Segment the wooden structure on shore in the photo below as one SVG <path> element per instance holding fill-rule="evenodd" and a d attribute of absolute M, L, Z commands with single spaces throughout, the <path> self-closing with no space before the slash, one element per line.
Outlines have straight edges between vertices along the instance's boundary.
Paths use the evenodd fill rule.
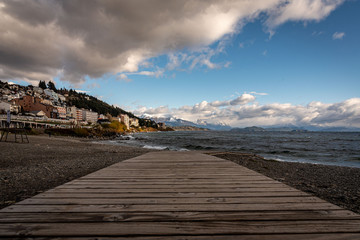
<path fill-rule="evenodd" d="M 14 141 L 17 143 L 29 143 L 29 140 L 25 129 L 4 128 L 0 128 L 0 142 L 5 141 L 3 142 L 7 142 L 8 140 L 9 133 L 14 134 Z"/>
<path fill-rule="evenodd" d="M 169 239 L 240 239 L 255 240 L 276 239 L 280 240 L 305 239 L 329 240 L 340 239 L 360 239 L 360 216 L 313 196 L 290 187 L 232 162 L 203 154 L 191 152 L 153 152 L 121 162 L 70 182 L 9 207 L 0 210 L 0 237 L 42 239 L 52 238 L 61 239 L 148 239 L 152 240 Z"/>

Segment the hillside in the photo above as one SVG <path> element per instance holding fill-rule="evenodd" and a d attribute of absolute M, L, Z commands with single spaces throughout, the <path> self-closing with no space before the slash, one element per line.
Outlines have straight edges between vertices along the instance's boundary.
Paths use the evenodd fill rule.
<path fill-rule="evenodd" d="M 60 95 L 65 97 L 65 103 L 61 101 L 55 104 L 63 106 L 75 106 L 78 108 L 82 108 L 90 110 L 99 114 L 107 115 L 109 114 L 114 117 L 116 117 L 120 114 L 127 114 L 131 118 L 138 118 L 140 126 L 152 127 L 157 129 L 158 127 L 155 121 L 141 118 L 135 116 L 130 112 L 124 110 L 118 107 L 113 106 L 90 95 L 83 93 L 79 93 L 74 90 L 62 89 L 56 89 L 55 85 L 51 82 L 46 84 L 44 81 L 40 81 L 38 86 L 45 90 L 47 88 L 52 90 L 56 93 Z M 35 87 L 31 85 L 25 86 L 0 81 L 0 100 L 4 101 L 6 102 L 16 98 L 20 98 L 26 95 L 36 96 L 37 97 L 44 98 L 47 97 L 43 94 L 36 95 L 34 89 Z"/>

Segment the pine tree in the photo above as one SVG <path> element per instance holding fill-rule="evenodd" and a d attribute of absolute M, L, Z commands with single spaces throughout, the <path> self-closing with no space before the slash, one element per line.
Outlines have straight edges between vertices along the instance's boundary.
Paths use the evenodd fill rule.
<path fill-rule="evenodd" d="M 49 89 L 55 91 L 53 92 L 57 92 L 57 90 L 54 83 L 51 81 L 49 81 L 47 85 Z"/>
<path fill-rule="evenodd" d="M 47 87 L 45 81 L 41 81 L 40 79 L 38 86 L 39 87 L 43 89 L 46 89 Z"/>

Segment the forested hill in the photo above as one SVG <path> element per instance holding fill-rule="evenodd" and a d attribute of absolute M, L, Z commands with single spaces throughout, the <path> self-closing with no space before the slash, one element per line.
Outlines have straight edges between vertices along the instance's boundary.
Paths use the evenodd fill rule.
<path fill-rule="evenodd" d="M 82 108 L 89 109 L 100 114 L 104 114 L 105 115 L 109 114 L 116 117 L 120 114 L 127 114 L 131 118 L 138 118 L 140 126 L 143 126 L 157 128 L 157 125 L 155 121 L 150 120 L 137 117 L 130 112 L 128 112 L 118 107 L 113 106 L 90 95 L 83 93 L 79 93 L 74 90 L 70 89 L 71 90 L 63 89 L 57 89 L 56 92 L 65 96 L 66 96 L 66 101 L 68 106 L 75 106 L 78 108 Z"/>
<path fill-rule="evenodd" d="M 126 114 L 130 116 L 128 117 L 134 118 L 138 118 L 133 115 L 133 114 L 122 109 L 121 108 L 110 105 L 107 103 L 100 100 L 95 97 L 88 95 L 84 93 L 79 93 L 71 89 L 70 90 L 65 89 L 61 89 L 56 91 L 61 94 L 66 96 L 66 101 L 68 106 L 76 106 L 77 108 L 81 108 L 90 109 L 95 112 L 106 115 L 106 114 L 110 114 L 113 116 L 117 116 L 120 114 Z"/>

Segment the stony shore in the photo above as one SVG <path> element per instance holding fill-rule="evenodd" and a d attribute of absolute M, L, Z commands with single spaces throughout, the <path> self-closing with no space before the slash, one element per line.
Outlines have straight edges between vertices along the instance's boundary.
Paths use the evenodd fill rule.
<path fill-rule="evenodd" d="M 259 156 L 253 154 L 237 153 L 232 153 L 226 152 L 224 153 L 209 153 L 210 155 L 229 160 L 253 170 L 298 189 L 316 196 L 334 204 L 355 212 L 360 214 L 360 168 L 355 168 L 302 163 L 288 162 L 281 162 L 273 160 L 267 160 Z"/>
<path fill-rule="evenodd" d="M 149 151 L 141 148 L 125 147 L 121 147 L 110 145 L 96 144 L 80 139 L 68 137 L 52 137 L 44 136 L 29 136 L 30 143 L 0 142 L 0 208 L 4 207 L 35 195 L 39 193 L 108 166 L 126 159 L 132 158 L 143 154 Z"/>
<path fill-rule="evenodd" d="M 0 142 L 0 208 L 2 208 L 67 182 L 118 162 L 149 152 L 149 150 L 138 148 L 108 145 L 100 144 L 68 137 L 30 136 L 30 144 L 24 144 L 9 142 Z M 301 190 L 310 193 L 335 204 L 360 214 L 360 169 L 356 168 L 339 167 L 309 164 L 272 161 L 266 160 L 258 156 L 251 154 L 211 152 L 211 155 L 230 160 L 251 169 Z"/>

